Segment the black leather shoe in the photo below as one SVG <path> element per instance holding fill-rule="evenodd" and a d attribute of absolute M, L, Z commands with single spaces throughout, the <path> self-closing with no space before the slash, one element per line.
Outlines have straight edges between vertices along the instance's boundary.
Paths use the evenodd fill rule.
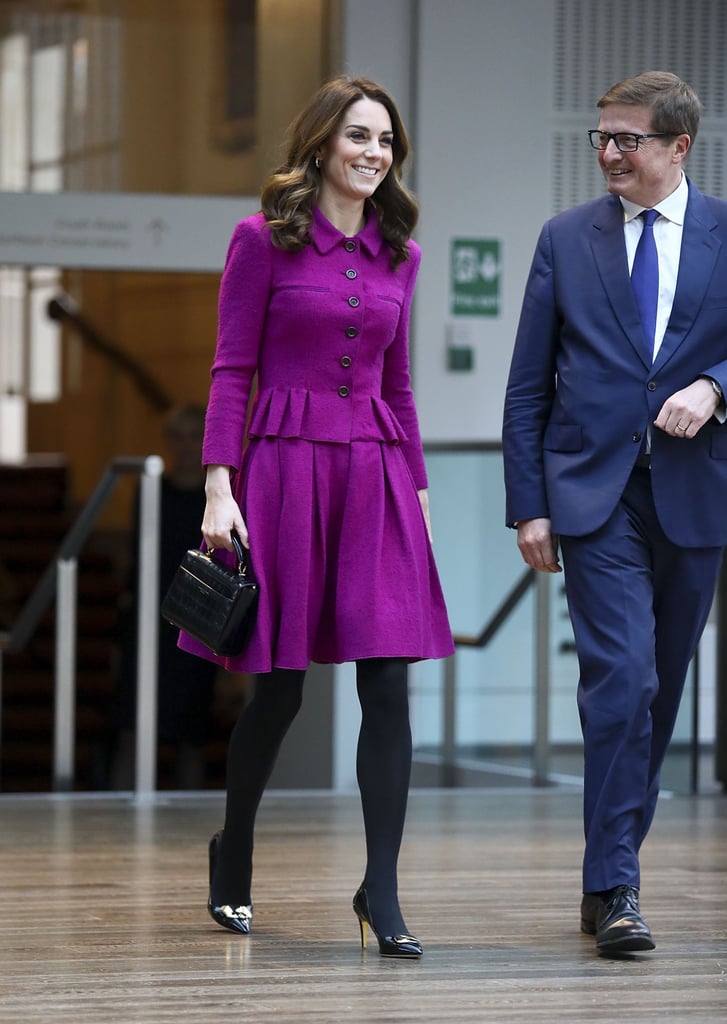
<path fill-rule="evenodd" d="M 217 924 L 240 934 L 249 934 L 251 925 L 253 905 L 242 905 L 234 908 L 228 905 L 214 905 L 212 900 L 211 891 L 212 879 L 216 863 L 218 846 L 222 835 L 222 829 L 213 835 L 209 843 L 209 871 L 210 893 L 208 900 L 208 911 Z"/>
<path fill-rule="evenodd" d="M 366 890 L 361 886 L 353 898 L 353 909 L 359 921 L 362 948 L 366 948 L 367 931 L 370 926 L 378 942 L 380 955 L 388 957 L 405 958 L 419 958 L 423 953 L 423 947 L 416 937 L 408 934 L 399 934 L 391 936 L 379 935 L 372 921 Z"/>
<path fill-rule="evenodd" d="M 595 935 L 597 948 L 604 952 L 625 952 L 649 950 L 654 949 L 655 945 L 649 927 L 641 915 L 639 907 L 639 889 L 629 885 L 620 885 L 602 893 L 588 893 L 583 895 L 581 906 L 581 929 L 584 933 Z"/>

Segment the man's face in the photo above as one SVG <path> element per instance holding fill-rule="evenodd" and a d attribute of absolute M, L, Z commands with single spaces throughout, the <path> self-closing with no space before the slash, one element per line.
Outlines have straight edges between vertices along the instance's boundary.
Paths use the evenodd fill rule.
<path fill-rule="evenodd" d="M 609 192 L 645 207 L 651 208 L 675 190 L 680 183 L 682 163 L 690 144 L 689 135 L 683 134 L 675 137 L 641 139 L 636 151 L 623 153 L 619 151 L 614 141 L 610 140 L 606 149 L 598 151 L 598 158 Z M 598 126 L 600 130 L 611 133 L 628 132 L 641 135 L 652 132 L 650 107 L 621 104 L 611 104 L 602 109 Z"/>

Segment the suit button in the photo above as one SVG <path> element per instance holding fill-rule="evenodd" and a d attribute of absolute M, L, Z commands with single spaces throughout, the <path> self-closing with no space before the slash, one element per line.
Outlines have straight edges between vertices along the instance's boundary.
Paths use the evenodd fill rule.
<path fill-rule="evenodd" d="M 350 391 L 348 387 L 343 385 L 338 388 L 338 393 L 340 397 L 346 397 L 349 395 Z"/>
<path fill-rule="evenodd" d="M 341 367 L 347 368 L 351 366 L 352 362 L 351 357 L 346 355 L 341 358 L 340 363 Z"/>
<path fill-rule="evenodd" d="M 353 240 L 349 240 L 344 243 L 344 247 L 347 252 L 354 252 L 356 248 L 356 244 Z"/>
<path fill-rule="evenodd" d="M 358 333 L 358 329 L 352 326 L 351 326 L 346 329 L 345 333 L 348 338 L 355 338 Z"/>
<path fill-rule="evenodd" d="M 638 432 L 634 432 L 632 435 L 632 441 L 636 443 L 640 442 L 642 439 L 642 435 Z"/>
<path fill-rule="evenodd" d="M 359 306 L 360 302 L 359 298 L 353 296 L 348 299 L 348 303 L 351 307 L 355 308 Z"/>
<path fill-rule="evenodd" d="M 657 384 L 653 381 L 649 381 L 647 385 L 648 390 L 652 392 L 656 390 Z"/>
<path fill-rule="evenodd" d="M 346 277 L 351 280 L 356 279 L 357 275 L 357 271 L 354 269 L 348 269 L 345 273 Z"/>

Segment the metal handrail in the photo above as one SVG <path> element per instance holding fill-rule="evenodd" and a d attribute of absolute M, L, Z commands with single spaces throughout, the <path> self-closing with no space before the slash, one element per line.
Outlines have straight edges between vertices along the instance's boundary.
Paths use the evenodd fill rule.
<path fill-rule="evenodd" d="M 54 559 L 47 567 L 10 631 L 0 633 L 0 697 L 2 690 L 2 651 L 18 651 L 26 646 L 55 597 L 56 601 L 55 646 L 55 689 L 53 787 L 57 792 L 73 789 L 75 734 L 75 653 L 77 586 L 77 559 L 121 475 L 138 472 L 141 478 L 141 528 L 139 560 L 136 763 L 135 791 L 138 798 L 154 792 L 156 765 L 156 675 L 159 595 L 158 587 L 160 501 L 163 460 L 157 455 L 145 457 L 118 457 L 108 465 L 97 486 L 60 544 Z"/>
<path fill-rule="evenodd" d="M 524 572 L 478 635 L 474 636 L 462 634 L 454 634 L 453 638 L 456 646 L 484 647 L 490 642 L 533 584 L 535 580 L 536 570 L 529 569 Z"/>
<path fill-rule="evenodd" d="M 130 377 L 139 392 L 156 411 L 165 412 L 172 408 L 173 402 L 170 394 L 163 386 L 137 359 L 126 352 L 116 343 L 109 340 L 84 316 L 74 299 L 67 292 L 60 292 L 48 302 L 47 311 L 49 318 L 66 324 L 75 330 L 78 335 L 90 348 L 104 356 L 110 364 L 115 366 Z"/>

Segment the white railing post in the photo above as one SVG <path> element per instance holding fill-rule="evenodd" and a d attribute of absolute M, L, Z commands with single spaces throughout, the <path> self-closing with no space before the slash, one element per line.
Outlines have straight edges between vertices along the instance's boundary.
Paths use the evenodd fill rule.
<path fill-rule="evenodd" d="M 442 725 L 442 742 L 441 785 L 448 788 L 455 787 L 457 770 L 456 765 L 456 742 L 457 680 L 457 656 L 456 652 L 444 660 L 443 676 Z"/>
<path fill-rule="evenodd" d="M 140 492 L 140 531 L 138 560 L 138 622 L 136 732 L 135 790 L 137 798 L 147 797 L 156 790 L 157 733 L 157 679 L 159 616 L 159 565 L 161 498 L 161 478 L 165 464 L 159 456 L 150 456 L 145 459 Z"/>
<path fill-rule="evenodd" d="M 533 767 L 533 777 L 536 785 L 546 785 L 549 779 L 550 757 L 549 713 L 550 695 L 550 656 L 551 652 L 550 635 L 550 574 L 543 572 L 536 572 L 535 608 L 535 689 Z"/>
<path fill-rule="evenodd" d="M 56 663 L 55 668 L 55 698 L 53 764 L 53 787 L 55 791 L 70 791 L 74 785 L 75 725 L 76 624 L 77 616 L 77 559 L 58 559 L 56 569 L 56 609 L 55 632 Z"/>

